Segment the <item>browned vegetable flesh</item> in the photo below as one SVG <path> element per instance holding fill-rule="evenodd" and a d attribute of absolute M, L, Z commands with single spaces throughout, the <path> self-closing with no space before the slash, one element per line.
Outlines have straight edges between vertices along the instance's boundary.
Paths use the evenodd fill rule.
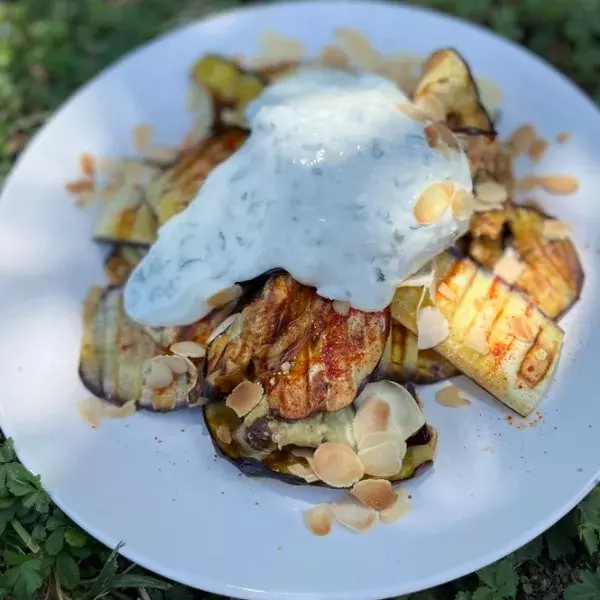
<path fill-rule="evenodd" d="M 248 134 L 244 130 L 237 128 L 230 128 L 220 133 L 216 133 L 212 135 L 198 145 L 184 152 L 173 166 L 154 179 L 149 186 L 147 192 L 148 202 L 157 216 L 160 226 L 187 207 L 194 198 L 210 172 L 237 151 L 245 141 Z"/>
<path fill-rule="evenodd" d="M 222 401 L 207 403 L 203 409 L 206 424 L 214 446 L 218 453 L 247 476 L 272 478 L 295 485 L 304 485 L 327 486 L 322 481 L 316 480 L 308 481 L 294 474 L 297 467 L 302 467 L 308 472 L 312 471 L 306 459 L 297 455 L 299 447 L 289 446 L 279 449 L 275 445 L 259 456 L 241 445 L 234 434 L 243 421 Z M 388 478 L 393 482 L 403 481 L 422 474 L 432 467 L 437 446 L 438 436 L 437 432 L 432 426 L 426 425 L 407 441 L 407 452 L 403 460 L 400 472 Z M 223 429 L 227 434 L 223 435 Z"/>
<path fill-rule="evenodd" d="M 454 49 L 444 49 L 435 52 L 429 56 L 424 65 L 424 71 L 414 95 L 415 102 L 427 95 L 435 96 L 442 104 L 446 113 L 446 122 L 452 130 L 473 129 L 483 132 L 493 132 L 494 128 L 491 120 L 481 103 L 478 88 L 466 62 Z"/>
<path fill-rule="evenodd" d="M 126 282 L 134 268 L 141 260 L 147 252 L 147 248 L 127 245 L 117 245 L 105 261 L 105 272 L 111 285 L 122 285 Z"/>
<path fill-rule="evenodd" d="M 397 322 L 392 322 L 390 337 L 382 358 L 376 372 L 375 379 L 386 379 L 400 383 L 412 382 L 419 384 L 428 384 L 437 382 L 461 374 L 453 365 L 434 350 L 417 350 L 417 337 L 410 331 Z"/>
<path fill-rule="evenodd" d="M 259 297 L 248 305 L 226 332 L 213 341 L 207 351 L 206 380 L 216 397 L 223 397 L 244 379 L 260 382 L 265 389 L 271 411 L 285 419 L 304 419 L 315 412 L 339 410 L 352 402 L 362 381 L 372 373 L 382 356 L 389 330 L 389 312 L 364 313 L 351 308 L 346 315 L 335 311 L 332 302 L 317 295 L 314 289 L 300 284 L 283 272 L 268 279 Z"/>
<path fill-rule="evenodd" d="M 166 331 L 157 329 L 149 330 L 131 321 L 124 312 L 122 288 L 118 287 L 99 288 L 93 287 L 84 303 L 83 328 L 83 340 L 80 355 L 80 376 L 85 386 L 96 396 L 117 405 L 122 405 L 130 401 L 138 403 L 141 408 L 163 411 L 184 408 L 196 402 L 201 393 L 201 379 L 196 376 L 195 386 L 190 390 L 190 378 L 195 377 L 191 370 L 185 373 L 174 373 L 172 384 L 144 394 L 143 367 L 147 360 L 169 354 L 169 346 L 176 341 L 194 341 L 205 344 L 210 331 L 221 322 L 234 307 L 229 307 L 215 311 L 194 325 Z M 201 371 L 203 361 L 191 358 L 191 363 Z"/>
<path fill-rule="evenodd" d="M 472 238 L 469 248 L 469 256 L 487 268 L 492 269 L 501 257 L 506 246 L 513 246 L 524 266 L 524 271 L 515 284 L 515 288 L 520 290 L 526 297 L 551 318 L 556 319 L 565 314 L 579 298 L 584 279 L 583 270 L 575 247 L 571 239 L 545 239 L 544 234 L 544 223 L 552 219 L 535 208 L 509 204 L 504 211 L 492 211 L 477 214 L 471 223 Z M 507 234 L 503 234 L 504 222 L 508 230 Z"/>

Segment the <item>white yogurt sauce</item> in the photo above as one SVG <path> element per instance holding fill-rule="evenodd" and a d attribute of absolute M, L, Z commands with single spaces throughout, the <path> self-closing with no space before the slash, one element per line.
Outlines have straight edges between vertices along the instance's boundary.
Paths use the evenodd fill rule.
<path fill-rule="evenodd" d="M 359 310 L 378 311 L 390 304 L 397 285 L 448 246 L 466 230 L 468 221 L 456 222 L 448 209 L 433 225 L 419 226 L 412 212 L 419 195 L 435 181 L 448 181 L 470 192 L 472 183 L 466 155 L 455 150 L 448 158 L 427 145 L 423 124 L 408 117 L 394 105 L 408 100 L 391 82 L 373 74 L 356 77 L 340 71 L 316 69 L 300 71 L 272 85 L 246 110 L 252 134 L 236 153 L 212 172 L 189 207 L 160 228 L 157 241 L 129 279 L 125 289 L 125 309 L 132 319 L 154 327 L 190 324 L 210 312 L 206 299 L 220 290 L 281 267 L 302 283 L 315 286 L 321 296 L 347 302 Z"/>

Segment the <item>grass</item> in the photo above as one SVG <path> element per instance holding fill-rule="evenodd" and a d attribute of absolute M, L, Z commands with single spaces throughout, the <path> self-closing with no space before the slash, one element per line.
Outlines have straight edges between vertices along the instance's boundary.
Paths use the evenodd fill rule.
<path fill-rule="evenodd" d="M 0 3 L 0 178 L 6 174 L 32 135 L 70 93 L 104 67 L 135 46 L 180 23 L 242 2 L 235 0 L 22 0 Z M 206 593 L 186 589 L 143 572 L 81 531 L 51 503 L 37 478 L 26 471 L 16 460 L 10 441 L 0 441 L 0 598 L 54 598 L 58 600 L 96 600 L 102 598 L 154 600 L 171 600 L 212 597 Z M 577 508 L 543 536 L 502 561 L 471 576 L 411 597 L 416 600 L 587 600 L 600 599 L 600 575 L 597 571 L 600 527 L 600 491 L 596 490 Z M 534 50 L 569 76 L 598 102 L 600 98 L 600 0 L 422 0 L 414 4 L 434 7 L 482 24 Z"/>

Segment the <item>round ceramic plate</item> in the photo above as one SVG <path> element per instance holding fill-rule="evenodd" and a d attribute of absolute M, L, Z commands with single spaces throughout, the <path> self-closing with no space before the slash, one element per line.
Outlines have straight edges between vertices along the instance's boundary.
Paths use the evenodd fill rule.
<path fill-rule="evenodd" d="M 580 91 L 539 59 L 483 30 L 437 14 L 385 4 L 324 2 L 272 5 L 228 13 L 188 26 L 141 49 L 102 74 L 65 105 L 31 144 L 8 181 L 0 202 L 0 325 L 1 427 L 13 440 L 26 467 L 39 474 L 54 500 L 80 525 L 111 547 L 125 541 L 124 554 L 146 567 L 181 582 L 222 594 L 250 598 L 384 598 L 429 587 L 471 572 L 507 554 L 549 527 L 589 491 L 596 481 L 600 464 L 600 404 L 597 400 L 600 315 L 597 305 L 600 241 L 600 115 Z M 180 141 L 191 120 L 184 107 L 188 68 L 204 52 L 255 54 L 260 33 L 267 29 L 301 40 L 308 55 L 319 52 L 340 26 L 358 29 L 384 54 L 405 51 L 423 55 L 443 46 L 454 46 L 469 60 L 475 73 L 497 83 L 504 93 L 500 131 L 505 135 L 523 122 L 533 122 L 545 138 L 553 139 L 560 130 L 574 133 L 570 144 L 552 145 L 537 172 L 574 174 L 582 184 L 578 194 L 564 198 L 539 196 L 549 212 L 571 223 L 587 276 L 582 299 L 563 321 L 567 341 L 552 390 L 541 405 L 542 421 L 506 423 L 507 411 L 474 385 L 458 379 L 473 401 L 467 408 L 447 409 L 434 403 L 435 387 L 422 390 L 428 420 L 441 431 L 435 469 L 408 484 L 413 500 L 411 514 L 393 526 L 379 525 L 365 535 L 355 535 L 337 526 L 327 538 L 313 537 L 303 525 L 302 510 L 339 495 L 333 492 L 245 478 L 224 460 L 216 460 L 199 411 L 164 415 L 139 414 L 129 419 L 107 422 L 94 431 L 79 418 L 76 403 L 88 395 L 77 377 L 81 305 L 89 286 L 102 281 L 102 251 L 90 239 L 91 214 L 75 207 L 63 185 L 76 177 L 80 152 L 124 157 L 131 153 L 130 131 L 137 122 L 150 122 L 156 125 L 160 143 Z"/>

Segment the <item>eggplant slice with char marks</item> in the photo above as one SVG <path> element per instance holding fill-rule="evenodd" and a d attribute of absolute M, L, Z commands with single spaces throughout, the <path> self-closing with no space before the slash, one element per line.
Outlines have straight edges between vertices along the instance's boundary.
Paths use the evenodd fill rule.
<path fill-rule="evenodd" d="M 166 411 L 186 408 L 196 403 L 202 395 L 201 371 L 203 366 L 203 359 L 190 358 L 186 360 L 169 356 L 169 346 L 176 341 L 206 342 L 210 329 L 216 327 L 233 310 L 233 306 L 214 311 L 198 323 L 166 333 L 155 329 L 151 331 L 130 320 L 124 312 L 122 287 L 93 287 L 84 303 L 83 327 L 84 331 L 80 357 L 79 373 L 82 381 L 92 394 L 118 406 L 134 401 L 140 408 L 157 411 Z M 169 365 L 172 377 L 167 374 L 164 386 L 147 388 L 145 370 L 151 360 Z M 163 373 L 165 368 L 158 367 Z"/>
<path fill-rule="evenodd" d="M 555 220 L 535 208 L 508 204 L 504 210 L 479 213 L 471 224 L 471 238 L 469 246 L 469 254 L 471 258 L 489 269 L 493 269 L 502 256 L 505 248 L 513 247 L 524 266 L 523 273 L 513 286 L 552 319 L 559 319 L 575 304 L 580 295 L 584 279 L 583 269 L 575 247 L 571 239 L 545 239 L 544 234 L 545 224 Z"/>
<path fill-rule="evenodd" d="M 328 486 L 316 474 L 314 468 L 314 452 L 321 444 L 331 442 L 345 445 L 360 454 L 362 450 L 375 447 L 379 439 L 389 439 L 389 431 L 380 430 L 364 437 L 359 445 L 354 434 L 357 413 L 362 405 L 358 399 L 377 400 L 379 386 L 393 386 L 397 384 L 382 381 L 366 387 L 357 400 L 357 407 L 350 405 L 334 413 L 320 413 L 301 421 L 290 422 L 284 421 L 270 413 L 265 396 L 257 407 L 242 419 L 222 401 L 210 402 L 203 407 L 206 424 L 217 452 L 247 476 L 272 478 L 296 485 Z M 393 482 L 403 481 L 426 472 L 433 464 L 438 438 L 436 430 L 425 423 L 417 397 L 412 386 L 408 391 L 402 387 L 402 399 L 408 392 L 414 401 L 395 413 L 409 426 L 407 440 L 402 443 L 402 457 L 398 471 L 384 477 Z M 374 387 L 375 393 L 370 393 L 369 386 Z"/>
<path fill-rule="evenodd" d="M 534 305 L 500 279 L 486 272 L 471 260 L 455 256 L 450 250 L 436 258 L 438 273 L 435 305 L 449 324 L 449 336 L 435 348 L 439 353 L 496 398 L 521 415 L 528 416 L 546 393 L 558 362 L 564 336 L 564 332 Z M 422 288 L 399 287 L 391 307 L 392 317 L 417 334 L 417 314 L 420 308 L 433 304 L 428 298 L 422 303 Z"/>
<path fill-rule="evenodd" d="M 213 397 L 223 397 L 245 378 L 261 383 L 267 394 L 270 411 L 285 419 L 302 419 L 321 411 L 334 412 L 352 403 L 360 385 L 373 371 L 381 358 L 389 332 L 389 311 L 366 313 L 351 309 L 344 315 L 337 313 L 332 302 L 317 295 L 314 289 L 300 284 L 285 273 L 277 273 L 268 279 L 259 297 L 248 305 L 228 330 L 214 340 L 207 349 L 206 382 Z"/>

